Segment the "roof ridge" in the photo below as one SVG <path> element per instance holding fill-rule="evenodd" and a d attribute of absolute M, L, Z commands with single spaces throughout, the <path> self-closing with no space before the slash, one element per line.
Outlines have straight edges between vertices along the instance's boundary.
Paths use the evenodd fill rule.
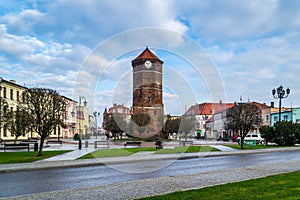
<path fill-rule="evenodd" d="M 146 48 L 146 49 L 133 60 L 134 61 L 142 59 L 151 59 L 156 60 L 162 62 L 152 51 L 148 49 L 148 45 Z"/>

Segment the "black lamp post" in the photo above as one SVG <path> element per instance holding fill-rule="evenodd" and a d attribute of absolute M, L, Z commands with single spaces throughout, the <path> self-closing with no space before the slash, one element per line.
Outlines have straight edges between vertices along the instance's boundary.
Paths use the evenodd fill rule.
<path fill-rule="evenodd" d="M 87 102 L 85 97 L 83 96 L 79 96 L 79 111 L 81 111 L 81 101 L 84 100 L 83 105 L 84 103 L 85 108 L 87 106 Z M 83 130 L 81 128 L 81 124 L 79 120 L 80 137 L 81 140 L 82 138 L 82 134 Z M 80 118 L 82 117 L 81 114 L 81 112 L 79 112 L 80 117 L 79 119 L 82 120 Z M 82 110 L 82 115 L 83 113 L 83 108 Z"/>
<path fill-rule="evenodd" d="M 95 120 L 95 129 L 96 139 L 97 139 L 98 130 L 97 121 L 97 117 L 101 114 L 99 112 L 95 111 L 93 113 Z"/>
<path fill-rule="evenodd" d="M 286 98 L 287 98 L 290 93 L 290 89 L 288 87 L 286 90 L 282 87 L 284 86 L 280 86 L 276 89 L 273 89 L 272 92 L 272 94 L 275 99 L 279 99 L 279 123 L 281 120 L 281 99 Z"/>

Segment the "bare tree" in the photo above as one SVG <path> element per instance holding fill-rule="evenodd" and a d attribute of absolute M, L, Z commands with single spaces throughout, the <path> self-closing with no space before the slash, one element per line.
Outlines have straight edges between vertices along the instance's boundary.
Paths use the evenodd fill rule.
<path fill-rule="evenodd" d="M 183 115 L 181 119 L 180 127 L 179 128 L 178 132 L 184 135 L 185 140 L 187 140 L 187 136 L 191 131 L 195 129 L 196 123 L 196 119 L 194 115 Z"/>
<path fill-rule="evenodd" d="M 38 156 L 42 155 L 42 152 L 45 139 L 52 133 L 57 126 L 63 126 L 64 124 L 65 113 L 67 104 L 64 98 L 58 94 L 55 90 L 43 88 L 31 88 L 24 92 L 24 101 L 26 104 L 30 119 L 32 129 L 40 136 L 40 146 Z"/>
<path fill-rule="evenodd" d="M 27 111 L 26 107 L 25 107 L 21 105 L 17 105 L 17 109 L 13 111 L 7 111 L 5 112 L 3 117 L 4 123 L 9 131 L 14 135 L 15 139 L 15 144 L 18 138 L 18 137 L 23 136 L 30 132 L 30 125 L 31 127 L 30 117 Z"/>
<path fill-rule="evenodd" d="M 245 138 L 249 131 L 254 130 L 254 129 L 259 127 L 260 123 L 260 121 L 261 111 L 259 107 L 254 104 L 250 103 L 240 103 L 242 104 L 237 104 L 233 107 L 227 110 L 227 118 L 226 127 L 227 129 L 231 129 L 236 131 L 240 134 L 241 140 L 241 149 L 243 149 L 244 141 Z"/>

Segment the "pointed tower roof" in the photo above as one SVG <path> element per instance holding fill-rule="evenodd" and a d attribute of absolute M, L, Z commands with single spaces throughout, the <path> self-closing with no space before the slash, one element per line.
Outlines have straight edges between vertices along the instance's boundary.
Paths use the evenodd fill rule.
<path fill-rule="evenodd" d="M 133 62 L 139 60 L 143 59 L 147 60 L 145 59 L 156 60 L 162 62 L 157 56 L 148 49 L 148 47 L 146 47 L 146 49 L 138 56 L 133 60 Z"/>

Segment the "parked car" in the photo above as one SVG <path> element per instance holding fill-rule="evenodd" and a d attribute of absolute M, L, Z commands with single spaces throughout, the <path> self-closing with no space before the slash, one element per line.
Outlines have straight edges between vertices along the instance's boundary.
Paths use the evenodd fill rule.
<path fill-rule="evenodd" d="M 249 132 L 244 139 L 245 140 L 256 140 L 256 144 L 262 144 L 264 140 L 261 136 L 259 132 Z M 237 137 L 236 141 L 239 145 L 240 144 L 241 138 L 242 137 Z"/>
<path fill-rule="evenodd" d="M 264 140 L 261 136 L 259 132 L 250 132 L 246 135 L 245 140 L 256 140 L 256 144 L 260 144 L 263 143 Z"/>

